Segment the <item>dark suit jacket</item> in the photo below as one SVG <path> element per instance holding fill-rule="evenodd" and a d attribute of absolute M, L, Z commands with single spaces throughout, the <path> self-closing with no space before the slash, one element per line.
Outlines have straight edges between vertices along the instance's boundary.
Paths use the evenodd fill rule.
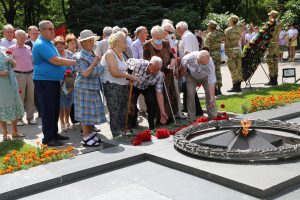
<path fill-rule="evenodd" d="M 33 45 L 30 39 L 29 39 L 24 43 L 27 45 L 31 47 L 32 50 Z"/>

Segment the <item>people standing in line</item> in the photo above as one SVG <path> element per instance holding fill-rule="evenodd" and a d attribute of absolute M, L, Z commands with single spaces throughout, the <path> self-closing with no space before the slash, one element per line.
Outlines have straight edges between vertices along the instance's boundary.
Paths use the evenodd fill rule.
<path fill-rule="evenodd" d="M 270 85 L 273 86 L 278 85 L 278 80 L 277 82 L 278 74 L 278 70 L 279 50 L 279 37 L 282 27 L 281 21 L 277 20 L 278 16 L 278 12 L 274 10 L 272 10 L 269 14 L 268 12 L 269 18 L 269 20 L 274 21 L 275 25 L 275 30 L 273 31 L 272 38 L 270 42 L 266 56 L 266 61 L 268 65 L 269 70 L 269 74 L 270 80 L 266 85 Z"/>
<path fill-rule="evenodd" d="M 132 48 L 131 46 L 133 57 L 134 58 L 139 59 L 143 59 L 143 44 L 145 43 L 148 36 L 148 31 L 146 27 L 144 26 L 139 26 L 136 30 L 137 39 L 132 43 Z M 147 110 L 145 100 L 143 95 L 140 95 L 138 99 L 139 111 L 139 115 L 146 117 L 147 117 L 147 113 L 146 115 Z"/>
<path fill-rule="evenodd" d="M 11 46 L 15 44 L 16 44 L 16 38 L 15 40 L 14 35 L 15 31 L 14 28 L 11 24 L 7 24 L 3 26 L 3 31 L 4 39 L 3 37 L 0 41 L 0 46 L 4 47 L 8 49 Z"/>
<path fill-rule="evenodd" d="M 24 113 L 24 107 L 20 98 L 18 85 L 13 68 L 17 63 L 11 58 L 10 53 L 8 53 L 7 49 L 1 46 L 0 49 L 0 107 L 0 126 L 3 131 L 3 142 L 11 139 L 8 134 L 7 125 L 7 121 L 12 121 L 12 138 L 15 139 L 24 138 L 24 134 L 18 133 L 17 124 L 17 120 L 23 117 Z"/>
<path fill-rule="evenodd" d="M 94 126 L 102 124 L 106 122 L 104 107 L 104 102 L 102 92 L 102 85 L 100 76 L 103 72 L 104 68 L 100 64 L 100 57 L 95 54 L 93 49 L 95 42 L 99 37 L 95 35 L 91 30 L 83 30 L 80 34 L 80 38 L 78 40 L 83 48 L 74 56 L 77 62 L 78 73 L 76 77 L 75 84 L 74 96 L 75 110 L 75 119 L 81 122 L 81 126 L 83 131 L 83 138 L 82 142 L 83 146 L 95 147 L 100 145 L 101 139 L 97 137 L 97 132 L 94 131 Z"/>
<path fill-rule="evenodd" d="M 215 95 L 217 96 L 222 95 L 221 89 L 222 85 L 222 81 L 221 66 L 222 63 L 221 58 L 221 44 L 222 42 L 225 38 L 223 31 L 217 29 L 218 24 L 214 21 L 212 20 L 207 24 L 208 26 L 208 32 L 209 32 L 206 37 L 205 44 L 204 46 L 208 47 L 211 58 L 212 58 L 215 65 L 215 71 L 217 80 L 216 84 Z"/>
<path fill-rule="evenodd" d="M 17 30 L 15 33 L 16 39 L 16 44 L 11 46 L 9 49 L 12 53 L 12 58 L 16 61 L 16 65 L 14 69 L 18 83 L 21 99 L 26 109 L 26 115 L 27 123 L 33 125 L 37 124 L 34 118 L 34 113 L 35 109 L 34 102 L 34 84 L 32 79 L 33 77 L 33 72 L 32 53 L 31 48 L 25 44 L 26 39 L 27 39 L 25 31 L 21 30 Z M 22 118 L 19 118 L 17 124 L 20 126 L 24 125 Z M 26 98 L 26 103 L 25 101 Z"/>
<path fill-rule="evenodd" d="M 126 36 L 124 32 L 120 31 L 112 34 L 109 39 L 109 45 L 110 47 L 104 55 L 101 60 L 101 65 L 104 66 L 104 71 L 102 76 L 101 76 L 104 88 L 104 93 L 106 100 L 110 118 L 109 122 L 111 131 L 114 138 L 115 137 L 125 134 L 125 127 L 125 118 L 127 110 L 128 98 L 128 80 L 135 81 L 136 79 L 135 77 L 127 73 L 127 67 L 122 53 L 126 48 Z"/>
<path fill-rule="evenodd" d="M 76 61 L 60 57 L 53 43 L 52 42 L 55 36 L 54 27 L 51 21 L 44 20 L 39 23 L 40 37 L 36 40 L 32 50 L 32 55 L 34 67 L 34 71 L 33 78 L 36 89 L 42 115 L 42 129 L 44 136 L 42 143 L 51 146 L 60 146 L 64 144 L 58 140 L 66 140 L 70 138 L 58 134 L 58 124 L 60 104 L 60 81 L 63 80 L 65 72 L 65 66 L 76 66 Z"/>
<path fill-rule="evenodd" d="M 199 47 L 198 42 L 195 35 L 188 30 L 188 25 L 186 22 L 182 21 L 176 24 L 176 31 L 177 35 L 181 38 L 181 40 L 178 47 L 178 52 L 179 56 L 178 61 L 180 64 L 182 58 L 190 52 L 199 51 Z M 185 77 L 182 77 L 183 87 L 182 85 L 183 95 L 183 105 L 184 109 L 183 110 L 187 112 L 187 90 L 185 82 Z M 203 111 L 201 107 L 197 92 L 195 91 L 196 116 L 201 116 L 203 115 Z"/>
<path fill-rule="evenodd" d="M 225 52 L 228 57 L 228 62 L 227 62 L 230 73 L 231 74 L 232 82 L 233 87 L 229 90 L 226 91 L 228 92 L 241 92 L 241 82 L 243 81 L 242 70 L 242 61 L 240 43 L 241 38 L 242 30 L 237 24 L 239 20 L 239 19 L 236 15 L 232 15 L 228 20 L 229 24 L 229 26 L 225 31 Z"/>

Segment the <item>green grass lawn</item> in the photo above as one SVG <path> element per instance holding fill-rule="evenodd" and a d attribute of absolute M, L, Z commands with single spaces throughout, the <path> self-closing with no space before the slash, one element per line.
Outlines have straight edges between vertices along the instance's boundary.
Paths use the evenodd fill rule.
<path fill-rule="evenodd" d="M 30 149 L 34 149 L 35 147 L 28 144 L 21 140 L 14 140 L 10 141 L 0 142 L 0 161 L 4 158 L 6 154 L 10 153 L 12 150 L 21 151 L 26 151 Z M 2 162 L 0 162 L 0 168 L 2 166 Z"/>
<path fill-rule="evenodd" d="M 284 84 L 275 87 L 265 88 L 261 88 L 244 91 L 243 93 L 232 95 L 226 96 L 222 96 L 218 98 L 217 99 L 217 108 L 220 112 L 221 111 L 223 110 L 227 112 L 231 112 L 239 114 L 243 114 L 242 110 L 241 105 L 245 103 L 248 104 L 252 98 L 256 97 L 257 96 L 265 96 L 265 97 L 278 94 L 283 92 L 287 92 L 292 90 L 296 90 L 300 88 L 300 84 Z M 201 101 L 201 105 L 204 109 L 206 107 L 205 103 L 205 99 L 204 101 Z M 220 105 L 224 103 L 225 107 L 226 108 L 222 109 L 221 110 Z"/>

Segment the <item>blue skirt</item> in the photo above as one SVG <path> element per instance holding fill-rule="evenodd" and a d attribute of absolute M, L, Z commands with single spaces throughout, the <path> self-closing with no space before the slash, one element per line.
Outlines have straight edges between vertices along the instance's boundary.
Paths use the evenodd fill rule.
<path fill-rule="evenodd" d="M 92 90 L 75 87 L 74 90 L 74 96 L 75 116 L 75 120 L 79 121 L 83 124 L 88 125 L 98 125 L 106 122 L 104 106 L 100 94 L 100 90 Z"/>

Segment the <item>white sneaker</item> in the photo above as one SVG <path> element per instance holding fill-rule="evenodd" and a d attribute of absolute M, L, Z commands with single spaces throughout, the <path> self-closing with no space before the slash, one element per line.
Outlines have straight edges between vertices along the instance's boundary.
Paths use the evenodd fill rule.
<path fill-rule="evenodd" d="M 80 126 L 81 125 L 80 122 L 77 122 L 72 125 L 76 126 Z"/>
<path fill-rule="evenodd" d="M 11 121 L 9 121 L 5 122 L 9 125 L 11 125 Z"/>
<path fill-rule="evenodd" d="M 36 125 L 37 123 L 34 119 L 30 119 L 29 121 L 28 119 L 28 124 L 32 125 Z"/>
<path fill-rule="evenodd" d="M 18 120 L 17 122 L 17 126 L 23 126 L 24 124 L 25 123 L 21 120 Z"/>

